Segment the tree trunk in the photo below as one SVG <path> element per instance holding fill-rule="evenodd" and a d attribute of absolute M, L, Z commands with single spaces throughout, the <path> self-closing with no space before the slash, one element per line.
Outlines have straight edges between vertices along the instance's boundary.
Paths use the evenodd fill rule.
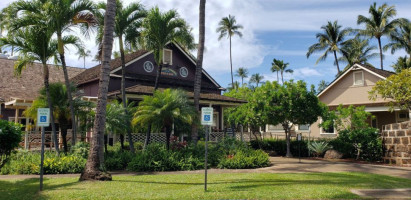
<path fill-rule="evenodd" d="M 75 113 L 72 96 L 71 92 L 69 79 L 66 65 L 64 51 L 64 46 L 61 33 L 57 33 L 58 43 L 58 47 L 59 55 L 61 60 L 64 77 L 65 84 L 67 91 L 67 96 L 69 103 L 71 117 L 72 125 L 72 146 L 74 146 L 76 142 L 76 126 Z"/>
<path fill-rule="evenodd" d="M 277 70 L 277 84 L 279 81 L 279 72 Z"/>
<path fill-rule="evenodd" d="M 380 56 L 381 70 L 383 70 L 383 56 L 381 44 L 381 39 L 379 38 L 377 38 L 379 46 Z"/>
<path fill-rule="evenodd" d="M 108 149 L 107 145 L 108 143 L 108 136 L 106 133 L 104 136 L 104 151 L 107 155 Z"/>
<path fill-rule="evenodd" d="M 59 122 L 60 124 L 61 133 L 62 137 L 63 143 L 64 152 L 66 153 L 68 152 L 67 137 L 67 129 L 68 129 L 67 125 L 68 125 L 66 120 L 64 121 Z"/>
<path fill-rule="evenodd" d="M 286 144 L 287 148 L 286 157 L 290 157 L 289 158 L 293 157 L 290 151 L 290 133 L 291 135 L 290 130 L 288 123 L 287 125 L 283 125 L 285 131 L 286 137 Z"/>
<path fill-rule="evenodd" d="M 85 167 L 81 175 L 80 180 L 112 180 L 111 175 L 103 172 L 104 168 L 104 163 L 103 144 L 105 128 L 106 114 L 107 94 L 108 90 L 110 69 L 110 64 L 113 42 L 114 23 L 116 8 L 116 0 L 107 0 L 107 7 L 105 15 L 104 25 L 104 29 L 102 59 L 102 65 L 100 75 L 97 108 L 94 123 L 94 127 L 93 136 L 91 140 L 91 145 L 89 154 L 87 162 Z"/>
<path fill-rule="evenodd" d="M 281 76 L 282 84 L 284 85 L 283 75 L 283 71 L 281 71 Z"/>
<path fill-rule="evenodd" d="M 167 125 L 165 126 L 166 136 L 166 147 L 168 151 L 170 148 L 170 139 L 172 130 L 172 126 L 171 125 Z"/>
<path fill-rule="evenodd" d="M 148 127 L 146 134 L 146 137 L 145 142 L 143 147 L 144 151 L 146 149 L 150 142 L 151 134 L 151 123 Z"/>
<path fill-rule="evenodd" d="M 339 66 L 338 59 L 337 58 L 336 51 L 333 51 L 335 59 L 335 61 L 337 66 L 338 76 L 341 72 Z"/>
<path fill-rule="evenodd" d="M 121 148 L 123 151 L 124 147 L 124 135 L 122 134 L 120 134 L 120 142 Z"/>
<path fill-rule="evenodd" d="M 122 100 L 124 111 L 126 116 L 128 115 L 127 104 L 125 84 L 125 59 L 123 43 L 122 35 L 119 35 L 120 55 L 121 53 L 122 68 L 121 87 Z M 135 151 L 132 138 L 131 129 L 131 124 L 130 120 L 127 120 L 126 123 L 126 127 L 129 145 L 131 153 L 135 154 Z"/>
<path fill-rule="evenodd" d="M 43 63 L 43 68 L 44 84 L 46 92 L 47 100 L 50 111 L 50 121 L 52 129 L 52 133 L 54 138 L 54 142 L 55 148 L 57 155 L 59 155 L 59 149 L 58 136 L 56 132 L 56 129 L 54 119 L 53 110 L 53 106 L 50 95 L 49 90 L 49 70 L 45 60 Z"/>
<path fill-rule="evenodd" d="M 194 83 L 194 105 L 197 113 L 197 117 L 199 114 L 199 104 L 201 89 L 201 83 L 202 71 L 203 71 L 202 67 L 204 51 L 205 35 L 205 10 L 206 0 L 200 0 L 199 11 L 199 41 L 197 53 L 197 59 L 195 76 Z M 191 138 L 195 145 L 196 144 L 198 140 L 198 127 L 196 123 L 192 123 L 192 131 Z"/>
<path fill-rule="evenodd" d="M 229 42 L 230 56 L 230 62 L 231 72 L 232 86 L 234 88 L 233 74 L 232 59 L 232 54 L 231 45 L 232 47 L 231 40 L 231 36 L 229 36 Z"/>

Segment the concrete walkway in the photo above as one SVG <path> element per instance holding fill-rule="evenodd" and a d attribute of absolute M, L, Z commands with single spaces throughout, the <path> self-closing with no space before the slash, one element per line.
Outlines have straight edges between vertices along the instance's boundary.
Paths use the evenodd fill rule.
<path fill-rule="evenodd" d="M 270 160 L 272 165 L 270 167 L 255 169 L 238 169 L 234 170 L 228 169 L 211 169 L 208 171 L 210 174 L 215 173 L 296 173 L 319 172 L 364 172 L 398 177 L 403 178 L 411 179 L 411 167 L 398 167 L 382 165 L 364 164 L 336 161 L 302 159 L 300 164 L 298 158 L 271 157 Z M 162 172 L 133 173 L 127 172 L 113 172 L 112 175 L 131 175 L 154 174 L 195 174 L 204 173 L 203 169 L 193 171 L 184 171 Z M 38 175 L 0 175 L 0 179 L 29 178 L 38 178 Z M 60 175 L 46 175 L 44 176 L 50 178 L 59 177 L 79 177 L 79 174 L 62 174 Z"/>

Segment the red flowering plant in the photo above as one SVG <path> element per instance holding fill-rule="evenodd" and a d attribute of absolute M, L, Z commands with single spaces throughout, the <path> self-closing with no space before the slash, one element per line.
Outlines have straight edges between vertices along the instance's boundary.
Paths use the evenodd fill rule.
<path fill-rule="evenodd" d="M 185 141 L 181 142 L 177 136 L 171 136 L 170 139 L 170 148 L 173 150 L 180 150 L 186 148 L 188 145 L 189 144 Z"/>

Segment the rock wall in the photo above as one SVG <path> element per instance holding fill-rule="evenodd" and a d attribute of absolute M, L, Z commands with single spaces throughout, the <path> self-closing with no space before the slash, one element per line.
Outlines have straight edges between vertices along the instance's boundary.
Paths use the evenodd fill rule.
<path fill-rule="evenodd" d="M 385 163 L 400 165 L 405 166 L 411 166 L 411 121 L 406 121 L 408 122 L 397 123 L 385 125 L 384 129 L 382 133 L 383 139 L 384 155 L 383 159 Z"/>

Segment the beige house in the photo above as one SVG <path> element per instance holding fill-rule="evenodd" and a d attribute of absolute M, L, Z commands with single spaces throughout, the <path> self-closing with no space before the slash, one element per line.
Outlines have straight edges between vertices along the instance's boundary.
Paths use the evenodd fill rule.
<path fill-rule="evenodd" d="M 365 110 L 371 113 L 375 116 L 375 119 L 369 121 L 370 125 L 381 130 L 385 124 L 397 123 L 409 120 L 410 115 L 408 110 L 400 110 L 399 108 L 395 108 L 393 112 L 389 112 L 388 100 L 384 100 L 379 98 L 374 101 L 369 99 L 369 95 L 368 93 L 376 83 L 378 80 L 384 80 L 395 73 L 392 72 L 378 69 L 370 66 L 359 64 L 355 64 L 338 77 L 327 87 L 317 95 L 320 101 L 324 103 L 332 110 L 339 106 L 341 104 L 345 106 L 353 105 L 356 106 L 365 106 Z M 305 136 L 318 137 L 336 137 L 338 133 L 333 126 L 326 130 L 317 126 L 321 123 L 321 117 L 319 120 L 310 126 L 306 125 L 296 125 L 294 128 L 294 133 L 301 133 Z M 270 133 L 284 133 L 281 126 L 277 126 L 267 125 L 266 131 Z"/>

